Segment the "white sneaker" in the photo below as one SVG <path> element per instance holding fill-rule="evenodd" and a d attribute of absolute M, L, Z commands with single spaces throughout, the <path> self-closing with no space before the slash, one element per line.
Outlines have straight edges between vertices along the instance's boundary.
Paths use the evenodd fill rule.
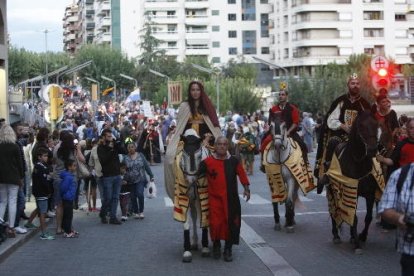
<path fill-rule="evenodd" d="M 47 213 L 47 217 L 54 217 L 57 215 L 52 211 L 48 211 Z"/>
<path fill-rule="evenodd" d="M 126 216 L 122 216 L 121 218 L 121 222 L 122 221 L 124 222 L 128 220 L 128 217 Z"/>
<path fill-rule="evenodd" d="M 19 227 L 16 227 L 14 228 L 16 233 L 19 234 L 26 234 L 28 231 L 26 228 L 18 226 Z"/>
<path fill-rule="evenodd" d="M 135 219 L 139 219 L 140 217 L 141 216 L 137 213 L 135 213 L 134 216 Z"/>
<path fill-rule="evenodd" d="M 144 219 L 145 215 L 144 217 L 144 213 L 140 213 L 139 216 L 140 219 Z"/>

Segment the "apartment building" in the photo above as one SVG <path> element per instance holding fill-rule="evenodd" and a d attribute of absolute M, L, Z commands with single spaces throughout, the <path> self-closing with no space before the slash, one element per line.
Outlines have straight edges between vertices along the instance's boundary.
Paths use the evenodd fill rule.
<path fill-rule="evenodd" d="M 63 20 L 63 50 L 71 54 L 75 53 L 76 49 L 80 46 L 80 41 L 78 40 L 79 26 L 78 22 L 79 20 L 78 13 L 79 9 L 77 4 L 73 3 L 73 4 L 68 5 L 65 9 Z"/>
<path fill-rule="evenodd" d="M 272 7 L 269 15 L 271 30 L 270 61 L 289 70 L 291 74 L 297 74 L 300 68 L 310 73 L 314 66 L 335 62 L 340 64 L 345 63 L 351 54 L 359 54 L 364 53 L 372 55 L 383 55 L 393 58 L 397 64 L 414 63 L 414 1 L 409 0 L 286 0 L 272 1 Z"/>

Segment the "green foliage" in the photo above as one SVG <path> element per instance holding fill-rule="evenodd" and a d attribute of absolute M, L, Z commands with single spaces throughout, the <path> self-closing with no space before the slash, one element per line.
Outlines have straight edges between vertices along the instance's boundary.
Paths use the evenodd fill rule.
<path fill-rule="evenodd" d="M 78 72 L 78 76 L 82 79 L 82 85 L 91 86 L 84 77 L 89 77 L 97 80 L 101 82 L 101 90 L 114 86 L 111 82 L 101 79 L 102 74 L 103 75 L 116 81 L 117 88 L 127 88 L 132 89 L 135 83 L 119 76 L 120 72 L 135 78 L 137 75 L 134 62 L 131 60 L 119 50 L 108 47 L 110 46 L 92 45 L 85 45 L 80 49 L 75 58 L 74 66 L 82 64 L 92 59 L 92 63 L 90 66 L 86 67 Z"/>
<path fill-rule="evenodd" d="M 233 78 L 239 77 L 242 78 L 252 80 L 256 79 L 257 75 L 257 70 L 255 65 L 250 63 L 247 63 L 243 57 L 242 59 L 238 60 L 233 59 L 229 60 L 228 64 L 224 67 L 223 68 L 223 73 L 226 77 Z"/>

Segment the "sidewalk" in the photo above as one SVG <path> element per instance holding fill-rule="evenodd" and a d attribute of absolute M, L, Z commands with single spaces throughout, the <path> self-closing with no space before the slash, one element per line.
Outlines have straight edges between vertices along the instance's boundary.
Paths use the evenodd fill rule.
<path fill-rule="evenodd" d="M 25 234 L 16 234 L 16 238 L 11 238 L 5 239 L 7 240 L 0 244 L 0 263 L 2 262 L 9 256 L 18 248 L 34 236 L 37 235 L 40 230 L 39 228 L 31 230 L 30 230 Z M 34 198 L 32 198 L 30 202 L 26 202 L 26 206 L 25 213 L 29 216 L 34 209 L 36 208 L 36 204 Z M 26 222 L 26 220 L 20 220 L 20 226 L 23 226 Z M 35 225 L 38 225 L 39 223 L 37 219 L 35 219 L 34 222 Z M 47 219 L 47 223 L 49 223 L 50 219 Z"/>

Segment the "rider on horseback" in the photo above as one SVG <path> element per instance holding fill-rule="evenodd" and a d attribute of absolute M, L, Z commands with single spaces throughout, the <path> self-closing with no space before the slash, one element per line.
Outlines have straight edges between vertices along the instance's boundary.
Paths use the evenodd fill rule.
<path fill-rule="evenodd" d="M 352 124 L 359 113 L 365 110 L 370 110 L 370 104 L 365 99 L 360 96 L 360 84 L 358 76 L 354 73 L 349 77 L 347 85 L 349 92 L 335 99 L 326 115 L 319 140 L 318 145 L 314 175 L 319 179 L 318 184 L 318 193 L 322 192 L 323 188 L 329 181 L 325 173 L 329 167 L 335 149 L 337 145 L 348 140 L 348 138 Z"/>
<path fill-rule="evenodd" d="M 281 90 L 279 93 L 279 103 L 273 106 L 269 111 L 269 117 L 268 121 L 269 125 L 276 113 L 281 113 L 281 119 L 286 125 L 287 132 L 287 136 L 291 138 L 298 143 L 302 151 L 302 156 L 306 164 L 308 163 L 307 154 L 307 148 L 301 137 L 297 134 L 297 129 L 299 122 L 300 117 L 298 108 L 294 105 L 288 102 L 288 92 L 285 90 Z M 268 131 L 263 138 L 260 149 L 261 154 L 263 159 L 263 154 L 266 147 L 272 140 L 271 131 Z M 264 168 L 262 164 L 260 169 L 264 172 Z"/>

